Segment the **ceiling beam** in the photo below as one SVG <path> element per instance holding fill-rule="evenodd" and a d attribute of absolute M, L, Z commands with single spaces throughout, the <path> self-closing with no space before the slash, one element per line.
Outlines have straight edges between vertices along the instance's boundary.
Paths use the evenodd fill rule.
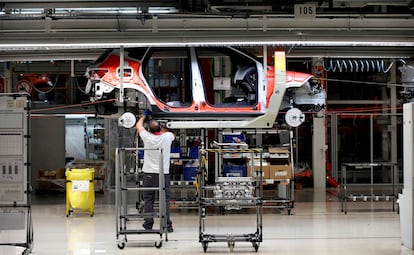
<path fill-rule="evenodd" d="M 312 19 L 296 18 L 292 15 L 251 15 L 247 17 L 235 17 L 227 15 L 205 15 L 189 14 L 136 16 L 138 15 L 88 15 L 68 14 L 66 15 L 0 15 L 0 61 L 9 61 L 20 55 L 34 60 L 38 57 L 45 59 L 83 59 L 93 59 L 107 48 L 150 46 L 216 45 L 250 46 L 279 46 L 288 48 L 291 57 L 311 56 L 315 55 L 337 57 L 361 55 L 365 56 L 406 57 L 414 57 L 414 20 L 411 15 L 359 14 L 330 16 L 323 13 Z"/>
<path fill-rule="evenodd" d="M 383 18 L 339 18 L 335 19 L 321 18 L 312 19 L 276 18 L 264 16 L 245 19 L 221 17 L 209 18 L 156 18 L 140 20 L 135 17 L 127 19 L 103 19 L 98 17 L 93 19 L 77 19 L 71 18 L 57 19 L 47 18 L 43 19 L 1 20 L 0 41 L 0 50 L 22 50 L 32 45 L 33 49 L 58 48 L 95 48 L 91 43 L 99 47 L 116 47 L 120 45 L 147 44 L 153 45 L 154 43 L 169 44 L 215 44 L 226 43 L 283 45 L 326 46 L 330 44 L 334 46 L 402 46 L 412 47 L 414 40 L 414 19 L 404 18 L 392 18 L 384 20 Z"/>

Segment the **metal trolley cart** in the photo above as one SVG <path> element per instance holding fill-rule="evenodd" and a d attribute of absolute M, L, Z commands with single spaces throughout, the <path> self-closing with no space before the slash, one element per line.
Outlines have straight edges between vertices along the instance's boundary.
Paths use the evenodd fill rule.
<path fill-rule="evenodd" d="M 77 211 L 85 211 L 89 212 L 91 217 L 94 215 L 94 203 L 95 199 L 94 180 L 94 168 L 86 168 L 84 169 L 69 169 L 65 171 L 66 179 L 66 216 L 68 217 L 72 212 Z"/>
<path fill-rule="evenodd" d="M 207 158 L 208 153 L 214 153 L 217 159 L 222 159 L 223 155 L 234 155 L 235 153 L 248 154 L 253 158 L 253 154 L 258 153 L 261 161 L 262 149 L 257 149 L 225 148 L 227 149 L 201 149 L 199 154 L 201 170 L 197 172 L 197 186 L 199 206 L 199 241 L 202 245 L 204 252 L 206 252 L 210 242 L 227 242 L 230 251 L 233 251 L 236 242 L 251 242 L 257 253 L 259 246 L 262 241 L 262 219 L 263 211 L 262 198 L 263 190 L 261 164 L 255 171 L 253 167 L 251 169 L 252 172 L 250 177 L 240 176 L 232 176 L 231 175 L 224 176 L 216 169 L 215 185 L 206 186 L 207 172 Z M 252 233 L 228 234 L 211 234 L 206 232 L 206 223 L 207 211 L 209 207 L 216 207 L 223 210 L 237 210 L 245 208 L 256 208 L 256 232 Z"/>
<path fill-rule="evenodd" d="M 397 193 L 398 171 L 398 166 L 396 163 L 388 162 L 365 162 L 360 163 L 343 163 L 341 167 L 342 177 L 343 197 L 342 195 L 341 212 L 347 214 L 348 208 L 347 204 L 349 200 L 351 202 L 360 201 L 369 201 L 373 202 L 384 201 L 388 201 L 392 202 L 392 211 L 395 211 L 395 203 L 398 192 Z M 365 181 L 365 183 L 357 183 L 358 177 L 364 177 L 369 180 L 369 183 Z M 352 183 L 348 183 L 348 178 L 354 180 Z"/>
<path fill-rule="evenodd" d="M 159 187 L 142 187 L 142 173 L 139 168 L 140 163 L 139 154 L 146 151 L 142 148 L 116 148 L 115 177 L 115 181 L 116 191 L 115 195 L 116 211 L 116 236 L 118 244 L 118 248 L 123 249 L 128 241 L 127 235 L 140 235 L 151 234 L 160 236 L 154 241 L 155 248 L 161 248 L 163 241 L 163 235 L 165 235 L 165 240 L 168 241 L 167 233 L 166 204 L 164 178 L 164 174 L 159 174 Z M 144 213 L 142 208 L 143 202 L 144 204 L 142 191 L 153 191 L 157 192 L 158 198 L 158 210 L 155 210 L 154 213 Z M 159 229 L 143 229 L 140 223 L 146 217 L 151 217 L 159 220 Z M 163 164 L 160 164 L 160 173 L 163 173 Z M 132 207 L 128 202 L 134 202 Z M 160 148 L 161 158 L 162 163 L 162 151 Z"/>
<path fill-rule="evenodd" d="M 31 212 L 31 196 L 30 143 L 30 99 L 29 95 L 20 93 L 10 94 L 5 93 L 0 95 L 0 196 L 0 245 L 13 246 L 17 246 L 25 248 L 22 254 L 30 254 L 33 246 L 33 226 Z"/>

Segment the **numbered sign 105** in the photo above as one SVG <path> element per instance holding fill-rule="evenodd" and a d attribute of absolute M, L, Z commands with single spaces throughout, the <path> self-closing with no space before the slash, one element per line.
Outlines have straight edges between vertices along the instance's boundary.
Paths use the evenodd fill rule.
<path fill-rule="evenodd" d="M 316 16 L 316 4 L 295 4 L 294 9 L 295 18 L 315 18 Z"/>

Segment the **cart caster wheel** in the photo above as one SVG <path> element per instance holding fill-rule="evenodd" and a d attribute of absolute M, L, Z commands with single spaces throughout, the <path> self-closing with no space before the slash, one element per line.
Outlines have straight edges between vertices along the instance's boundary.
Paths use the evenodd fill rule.
<path fill-rule="evenodd" d="M 159 249 L 162 247 L 162 241 L 158 241 L 160 242 L 155 242 L 155 246 L 158 250 Z"/>
<path fill-rule="evenodd" d="M 230 253 L 231 252 L 233 252 L 235 244 L 234 242 L 229 242 L 228 245 Z"/>
<path fill-rule="evenodd" d="M 257 252 L 259 248 L 259 244 L 255 242 L 252 243 L 252 244 L 255 250 L 255 252 Z"/>
<path fill-rule="evenodd" d="M 219 209 L 220 216 L 221 215 L 225 215 L 225 211 L 224 207 L 220 206 Z"/>
<path fill-rule="evenodd" d="M 119 249 L 124 249 L 125 245 L 125 244 L 123 241 L 122 243 L 118 243 L 117 245 Z"/>
<path fill-rule="evenodd" d="M 207 252 L 208 244 L 208 242 L 203 242 L 202 245 L 204 253 L 205 252 Z"/>
<path fill-rule="evenodd" d="M 94 215 L 94 213 L 92 213 L 91 212 L 90 217 L 93 217 Z"/>

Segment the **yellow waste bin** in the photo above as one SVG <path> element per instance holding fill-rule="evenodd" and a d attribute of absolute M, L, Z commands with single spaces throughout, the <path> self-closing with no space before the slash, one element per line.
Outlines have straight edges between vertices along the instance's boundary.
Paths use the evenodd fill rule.
<path fill-rule="evenodd" d="M 92 217 L 94 213 L 94 203 L 95 199 L 94 184 L 94 168 L 85 168 L 83 169 L 67 169 L 65 173 L 66 179 L 66 216 L 75 211 L 84 211 L 89 212 L 90 216 Z"/>

